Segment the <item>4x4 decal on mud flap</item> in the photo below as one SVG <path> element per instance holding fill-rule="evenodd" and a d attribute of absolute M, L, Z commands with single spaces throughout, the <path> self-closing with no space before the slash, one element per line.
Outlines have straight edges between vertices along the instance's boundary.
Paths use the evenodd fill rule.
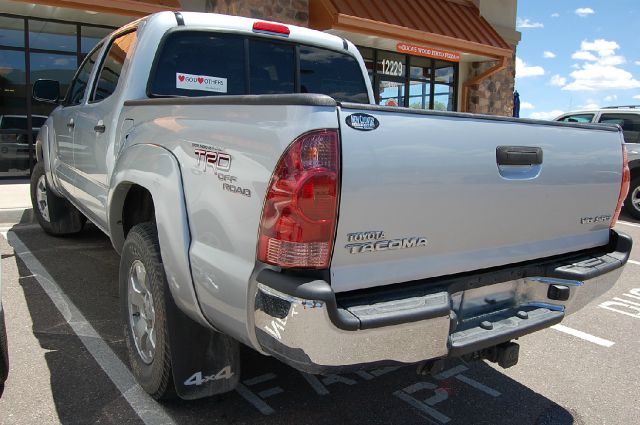
<path fill-rule="evenodd" d="M 205 375 L 201 372 L 197 372 L 188 378 L 184 383 L 185 386 L 196 385 L 201 385 L 208 382 L 213 381 L 224 379 L 229 379 L 234 376 L 230 366 L 226 366 L 217 373 L 209 375 Z"/>

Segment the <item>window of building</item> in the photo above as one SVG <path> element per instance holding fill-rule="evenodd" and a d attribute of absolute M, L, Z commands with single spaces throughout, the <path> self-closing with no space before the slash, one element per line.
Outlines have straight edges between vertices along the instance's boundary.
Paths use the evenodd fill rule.
<path fill-rule="evenodd" d="M 359 48 L 370 76 L 376 101 L 379 105 L 408 107 L 418 109 L 432 109 L 448 111 L 457 111 L 457 98 L 458 64 L 424 57 L 408 55 L 364 47 Z"/>
<path fill-rule="evenodd" d="M 136 39 L 136 32 L 133 31 L 120 36 L 114 39 L 104 60 L 94 91 L 92 98 L 93 101 L 100 101 L 107 98 L 115 92 L 124 63 L 127 56 Z"/>
<path fill-rule="evenodd" d="M 55 105 L 31 100 L 30 94 L 33 83 L 38 79 L 51 79 L 59 81 L 62 93 L 69 93 L 68 88 L 78 67 L 86 55 L 99 41 L 102 37 L 115 29 L 111 27 L 52 19 L 36 18 L 0 13 L 0 94 L 0 174 L 0 178 L 24 176 L 29 174 L 35 162 L 35 138 L 41 126 Z M 75 94 L 82 99 L 86 85 L 86 77 L 84 81 L 85 86 L 78 89 Z"/>

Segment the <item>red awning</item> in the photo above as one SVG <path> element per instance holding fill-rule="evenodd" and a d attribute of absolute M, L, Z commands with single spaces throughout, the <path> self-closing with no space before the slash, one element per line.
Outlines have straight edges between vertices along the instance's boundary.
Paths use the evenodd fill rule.
<path fill-rule="evenodd" d="M 480 14 L 478 9 L 472 2 L 464 0 L 310 0 L 310 26 L 315 29 L 325 30 L 332 29 L 359 33 L 415 43 L 435 45 L 459 51 L 495 57 L 510 57 L 513 53 L 510 46 Z"/>

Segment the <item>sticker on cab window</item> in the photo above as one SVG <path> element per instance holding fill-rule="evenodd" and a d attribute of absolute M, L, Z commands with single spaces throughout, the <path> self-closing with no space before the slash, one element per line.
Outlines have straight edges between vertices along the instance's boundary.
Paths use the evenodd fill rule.
<path fill-rule="evenodd" d="M 227 93 L 227 78 L 222 78 L 209 76 L 188 74 L 184 73 L 176 73 L 176 87 L 179 89 L 208 91 L 220 93 Z"/>

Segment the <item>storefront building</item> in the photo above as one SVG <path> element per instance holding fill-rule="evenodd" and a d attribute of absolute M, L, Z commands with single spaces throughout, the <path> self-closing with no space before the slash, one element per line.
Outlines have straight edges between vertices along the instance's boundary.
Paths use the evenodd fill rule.
<path fill-rule="evenodd" d="M 104 0 L 100 2 L 89 0 L 7 0 L 0 3 L 0 177 L 28 176 L 34 162 L 33 142 L 40 126 L 52 109 L 52 105 L 31 101 L 32 84 L 40 77 L 59 80 L 64 91 L 87 52 L 112 30 L 139 17 L 162 10 L 180 10 L 224 13 L 285 22 L 329 32 L 350 40 L 359 47 L 367 66 L 378 104 L 413 108 L 471 112 L 511 116 L 515 75 L 514 63 L 515 51 L 520 35 L 515 29 L 517 0 L 159 0 Z"/>

